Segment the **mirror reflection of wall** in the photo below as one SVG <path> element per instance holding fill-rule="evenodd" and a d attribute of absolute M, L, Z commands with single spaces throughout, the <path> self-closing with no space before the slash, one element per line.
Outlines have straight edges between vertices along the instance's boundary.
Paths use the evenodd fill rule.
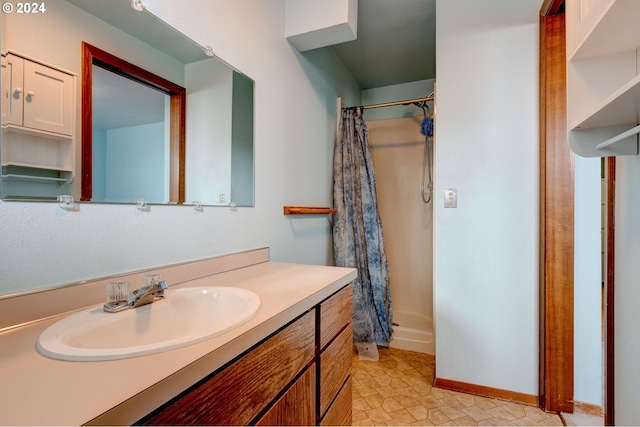
<path fill-rule="evenodd" d="M 232 202 L 240 206 L 252 205 L 253 201 L 253 81 L 219 62 L 203 61 L 187 66 L 186 81 L 188 89 L 187 111 L 192 112 L 187 123 L 187 140 L 201 142 L 197 146 L 193 145 L 188 146 L 186 162 L 186 200 L 207 200 L 211 192 L 216 195 L 220 204 Z"/>
<path fill-rule="evenodd" d="M 147 203 L 166 203 L 169 197 L 168 176 L 165 166 L 168 162 L 169 148 L 168 130 L 166 117 L 169 113 L 168 96 L 159 91 L 94 65 L 93 70 L 93 144 L 92 201 L 129 202 L 143 195 Z"/>
<path fill-rule="evenodd" d="M 187 88 L 186 189 L 186 202 L 198 201 L 205 205 L 227 205 L 232 202 L 240 206 L 253 206 L 253 82 L 218 59 L 207 57 L 200 46 L 192 42 L 190 47 L 174 43 L 176 36 L 184 42 L 186 38 L 147 12 L 137 12 L 132 9 L 128 0 L 49 0 L 46 14 L 32 15 L 2 14 L 0 18 L 2 52 L 13 51 L 35 59 L 39 62 L 68 71 L 76 76 L 74 96 L 75 106 L 74 131 L 66 150 L 72 153 L 67 162 L 75 177 L 74 181 L 52 186 L 58 194 L 72 194 L 76 200 L 80 199 L 80 180 L 82 157 L 80 149 L 81 121 L 80 83 L 81 77 L 81 42 L 86 41 L 108 52 L 177 84 Z M 168 184 L 166 150 L 164 154 L 164 166 L 150 162 L 152 158 L 160 157 L 160 152 L 144 150 L 146 155 L 137 157 L 136 150 L 119 152 L 120 158 L 114 166 L 105 150 L 101 164 L 92 162 L 96 171 L 100 171 L 101 181 L 93 181 L 97 191 L 91 196 L 93 201 L 135 203 L 137 198 L 143 197 L 150 203 L 167 203 L 166 188 Z M 118 173 L 116 168 L 130 162 L 137 165 L 144 178 Z M 39 197 L 19 189 L 9 194 L 10 182 L 3 179 L 0 194 L 4 200 L 23 191 L 25 196 Z M 152 192 L 141 195 L 142 190 L 133 188 L 132 182 L 153 181 Z M 3 174 L 7 150 L 10 146 L 4 133 L 2 139 Z M 118 191 L 113 176 L 123 179 L 128 184 L 119 188 L 130 192 Z M 204 68 L 216 70 L 208 81 L 200 69 Z M 151 44 L 167 47 L 175 46 L 173 52 L 162 51 Z M 173 32 L 170 38 L 164 38 L 167 28 Z M 33 184 L 20 182 L 20 186 L 33 188 Z M 212 99 L 217 94 L 225 94 L 222 99 Z M 98 18 L 90 13 L 98 13 L 104 20 Z M 138 35 L 134 38 L 124 30 Z M 156 125 L 159 135 L 161 125 Z M 146 141 L 146 137 L 135 138 Z M 151 168 L 143 173 L 146 166 Z"/>
<path fill-rule="evenodd" d="M 233 87 L 232 136 L 231 171 L 231 198 L 237 205 L 242 206 L 252 205 L 254 198 L 253 184 L 254 180 L 253 159 L 253 140 L 254 130 L 253 125 L 254 121 L 253 108 L 253 81 L 240 73 L 234 72 Z"/>

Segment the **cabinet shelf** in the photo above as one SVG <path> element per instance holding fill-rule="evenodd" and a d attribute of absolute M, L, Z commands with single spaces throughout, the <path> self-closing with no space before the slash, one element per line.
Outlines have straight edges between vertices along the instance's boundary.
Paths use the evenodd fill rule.
<path fill-rule="evenodd" d="M 636 135 L 640 132 L 640 126 L 635 126 L 635 127 L 617 135 L 595 146 L 595 148 L 599 150 L 604 149 L 612 145 L 624 140 L 629 137 Z"/>
<path fill-rule="evenodd" d="M 2 163 L 2 181 L 25 181 L 47 183 L 70 184 L 73 180 L 74 176 L 72 170 L 64 168 L 53 167 L 13 162 Z"/>
<path fill-rule="evenodd" d="M 594 108 L 590 113 L 570 124 L 570 130 L 587 129 L 599 127 L 604 127 L 624 125 L 634 126 L 640 123 L 640 75 L 634 78 Z"/>
<path fill-rule="evenodd" d="M 67 179 L 65 178 L 47 177 L 16 174 L 3 174 L 2 177 L 3 180 L 9 180 L 30 181 L 51 182 L 66 183 Z"/>
<path fill-rule="evenodd" d="M 39 170 L 53 171 L 62 172 L 67 172 L 71 173 L 74 170 L 67 168 L 63 168 L 51 166 L 47 166 L 41 165 L 31 164 L 15 162 L 2 163 L 2 167 L 16 167 L 28 169 Z"/>
<path fill-rule="evenodd" d="M 5 124 L 7 125 L 2 125 L 2 133 L 12 132 L 44 138 L 61 141 L 69 141 L 73 139 L 73 136 L 69 135 L 60 134 L 52 132 L 20 126 L 9 124 Z"/>
<path fill-rule="evenodd" d="M 574 46 L 567 59 L 567 114 L 568 140 L 571 150 L 582 157 L 596 157 L 638 155 L 637 127 L 640 122 L 640 75 L 637 68 L 640 63 L 640 33 L 636 20 L 640 13 L 640 0 L 574 0 L 566 3 L 567 43 Z"/>
<path fill-rule="evenodd" d="M 569 57 L 571 61 L 635 50 L 640 46 L 640 34 L 637 30 L 638 26 L 637 18 L 640 14 L 640 2 L 636 0 L 612 0 L 603 10 L 601 16 L 587 32 L 587 36 L 580 42 Z"/>

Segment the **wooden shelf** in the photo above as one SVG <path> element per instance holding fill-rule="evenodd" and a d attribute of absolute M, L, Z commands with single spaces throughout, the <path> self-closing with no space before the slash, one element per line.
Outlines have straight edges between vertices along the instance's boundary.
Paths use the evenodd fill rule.
<path fill-rule="evenodd" d="M 284 206 L 284 215 L 314 215 L 329 214 L 336 213 L 335 209 L 327 207 L 314 207 L 292 206 Z"/>

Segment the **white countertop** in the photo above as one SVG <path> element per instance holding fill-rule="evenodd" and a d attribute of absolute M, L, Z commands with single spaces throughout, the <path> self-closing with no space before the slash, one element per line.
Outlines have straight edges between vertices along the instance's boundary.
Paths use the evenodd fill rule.
<path fill-rule="evenodd" d="M 130 359 L 93 362 L 74 362 L 54 360 L 41 355 L 35 347 L 39 334 L 62 317 L 54 318 L 0 333 L 0 425 L 79 425 L 88 423 L 111 424 L 132 424 L 173 397 L 317 304 L 356 278 L 356 269 L 320 266 L 266 262 L 255 265 L 183 283 L 178 286 L 231 286 L 254 291 L 261 298 L 261 306 L 251 320 L 224 334 L 183 348 Z"/>

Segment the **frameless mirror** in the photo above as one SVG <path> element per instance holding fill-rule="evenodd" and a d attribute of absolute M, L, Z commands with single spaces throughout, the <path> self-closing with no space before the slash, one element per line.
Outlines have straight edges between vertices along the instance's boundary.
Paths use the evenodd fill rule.
<path fill-rule="evenodd" d="M 150 203 L 184 203 L 199 202 L 205 205 L 225 205 L 252 206 L 254 201 L 253 156 L 253 81 L 218 58 L 206 55 L 206 50 L 148 12 L 133 10 L 130 0 L 48 0 L 40 13 L 3 13 L 0 19 L 2 59 L 2 138 L 1 142 L 2 186 L 0 190 L 3 200 L 55 200 L 58 195 L 69 194 L 76 200 L 115 203 L 134 203 L 141 198 Z M 185 89 L 184 116 L 176 116 L 172 94 L 146 78 L 138 78 L 97 60 L 87 72 L 83 42 L 174 85 Z M 90 86 L 85 87 L 87 74 L 92 75 Z"/>

